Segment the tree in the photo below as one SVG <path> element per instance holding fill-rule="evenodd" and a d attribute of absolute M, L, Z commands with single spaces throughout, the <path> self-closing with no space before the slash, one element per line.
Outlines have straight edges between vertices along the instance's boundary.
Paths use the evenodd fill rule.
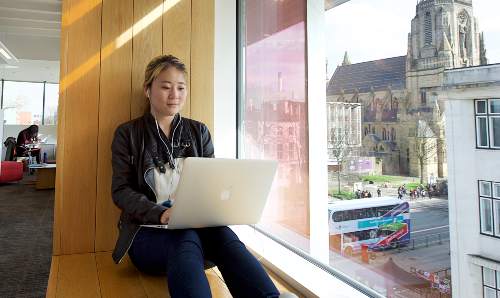
<path fill-rule="evenodd" d="M 337 169 L 338 193 L 340 194 L 340 176 L 343 169 L 343 165 L 346 160 L 350 150 L 350 144 L 349 135 L 348 131 L 340 128 L 333 128 L 330 130 L 329 137 L 328 148 L 337 163 L 338 168 Z"/>
<path fill-rule="evenodd" d="M 424 166 L 430 162 L 437 158 L 438 150 L 440 146 L 438 146 L 438 139 L 426 121 L 422 120 L 417 120 L 416 130 L 415 135 L 415 141 L 414 152 L 418 162 L 420 171 L 420 183 L 423 184 L 423 178 Z"/>

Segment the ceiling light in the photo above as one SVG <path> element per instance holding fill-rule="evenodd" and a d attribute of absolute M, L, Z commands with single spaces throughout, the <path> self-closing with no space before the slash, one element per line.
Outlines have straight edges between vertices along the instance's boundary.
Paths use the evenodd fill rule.
<path fill-rule="evenodd" d="M 10 60 L 13 58 L 2 48 L 0 48 L 0 54 L 8 60 Z"/>
<path fill-rule="evenodd" d="M 19 62 L 18 60 L 8 48 L 0 41 L 0 58 L 4 60 L 9 64 L 11 65 L 16 64 Z"/>

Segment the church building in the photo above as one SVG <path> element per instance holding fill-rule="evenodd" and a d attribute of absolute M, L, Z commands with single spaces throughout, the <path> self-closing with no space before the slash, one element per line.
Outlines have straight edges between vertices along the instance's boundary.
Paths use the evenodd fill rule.
<path fill-rule="evenodd" d="M 362 156 L 375 156 L 381 161 L 383 174 L 419 176 L 422 171 L 424 177 L 447 177 L 446 154 L 444 138 L 444 111 L 436 99 L 443 82 L 443 74 L 446 69 L 459 68 L 487 64 L 483 35 L 479 31 L 477 22 L 473 14 L 472 0 L 422 0 L 417 3 L 415 16 L 411 22 L 411 31 L 408 35 L 407 54 L 402 56 L 352 64 L 346 51 L 342 65 L 338 66 L 327 84 L 327 102 L 353 102 L 362 104 Z"/>

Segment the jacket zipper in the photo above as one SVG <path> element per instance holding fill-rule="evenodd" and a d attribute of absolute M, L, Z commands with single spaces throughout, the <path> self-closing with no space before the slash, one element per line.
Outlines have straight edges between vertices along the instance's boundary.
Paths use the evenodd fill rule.
<path fill-rule="evenodd" d="M 146 170 L 143 176 L 144 180 L 149 187 L 152 191 L 155 196 L 155 200 L 157 201 L 157 195 L 154 189 L 153 188 L 148 182 L 146 178 L 147 173 L 151 170 L 155 168 L 153 167 L 151 167 L 147 169 Z"/>
<path fill-rule="evenodd" d="M 135 238 L 135 237 L 140 230 L 141 228 L 141 226 L 139 226 L 139 227 L 132 237 L 132 240 L 125 251 L 124 255 L 122 256 L 118 262 L 119 263 L 121 263 L 123 259 L 126 255 L 128 251 L 133 243 L 133 241 Z M 154 169 L 154 167 L 149 167 L 145 172 L 143 176 L 146 183 L 150 188 L 152 190 L 156 200 L 157 200 L 157 196 L 155 191 L 152 187 L 148 182 L 146 178 L 146 174 L 152 169 Z"/>

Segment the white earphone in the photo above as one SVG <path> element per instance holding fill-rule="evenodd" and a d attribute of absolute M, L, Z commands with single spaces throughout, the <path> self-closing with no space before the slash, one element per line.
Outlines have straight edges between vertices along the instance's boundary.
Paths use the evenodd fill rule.
<path fill-rule="evenodd" d="M 147 98 L 150 98 L 150 92 L 148 88 L 147 93 Z"/>

